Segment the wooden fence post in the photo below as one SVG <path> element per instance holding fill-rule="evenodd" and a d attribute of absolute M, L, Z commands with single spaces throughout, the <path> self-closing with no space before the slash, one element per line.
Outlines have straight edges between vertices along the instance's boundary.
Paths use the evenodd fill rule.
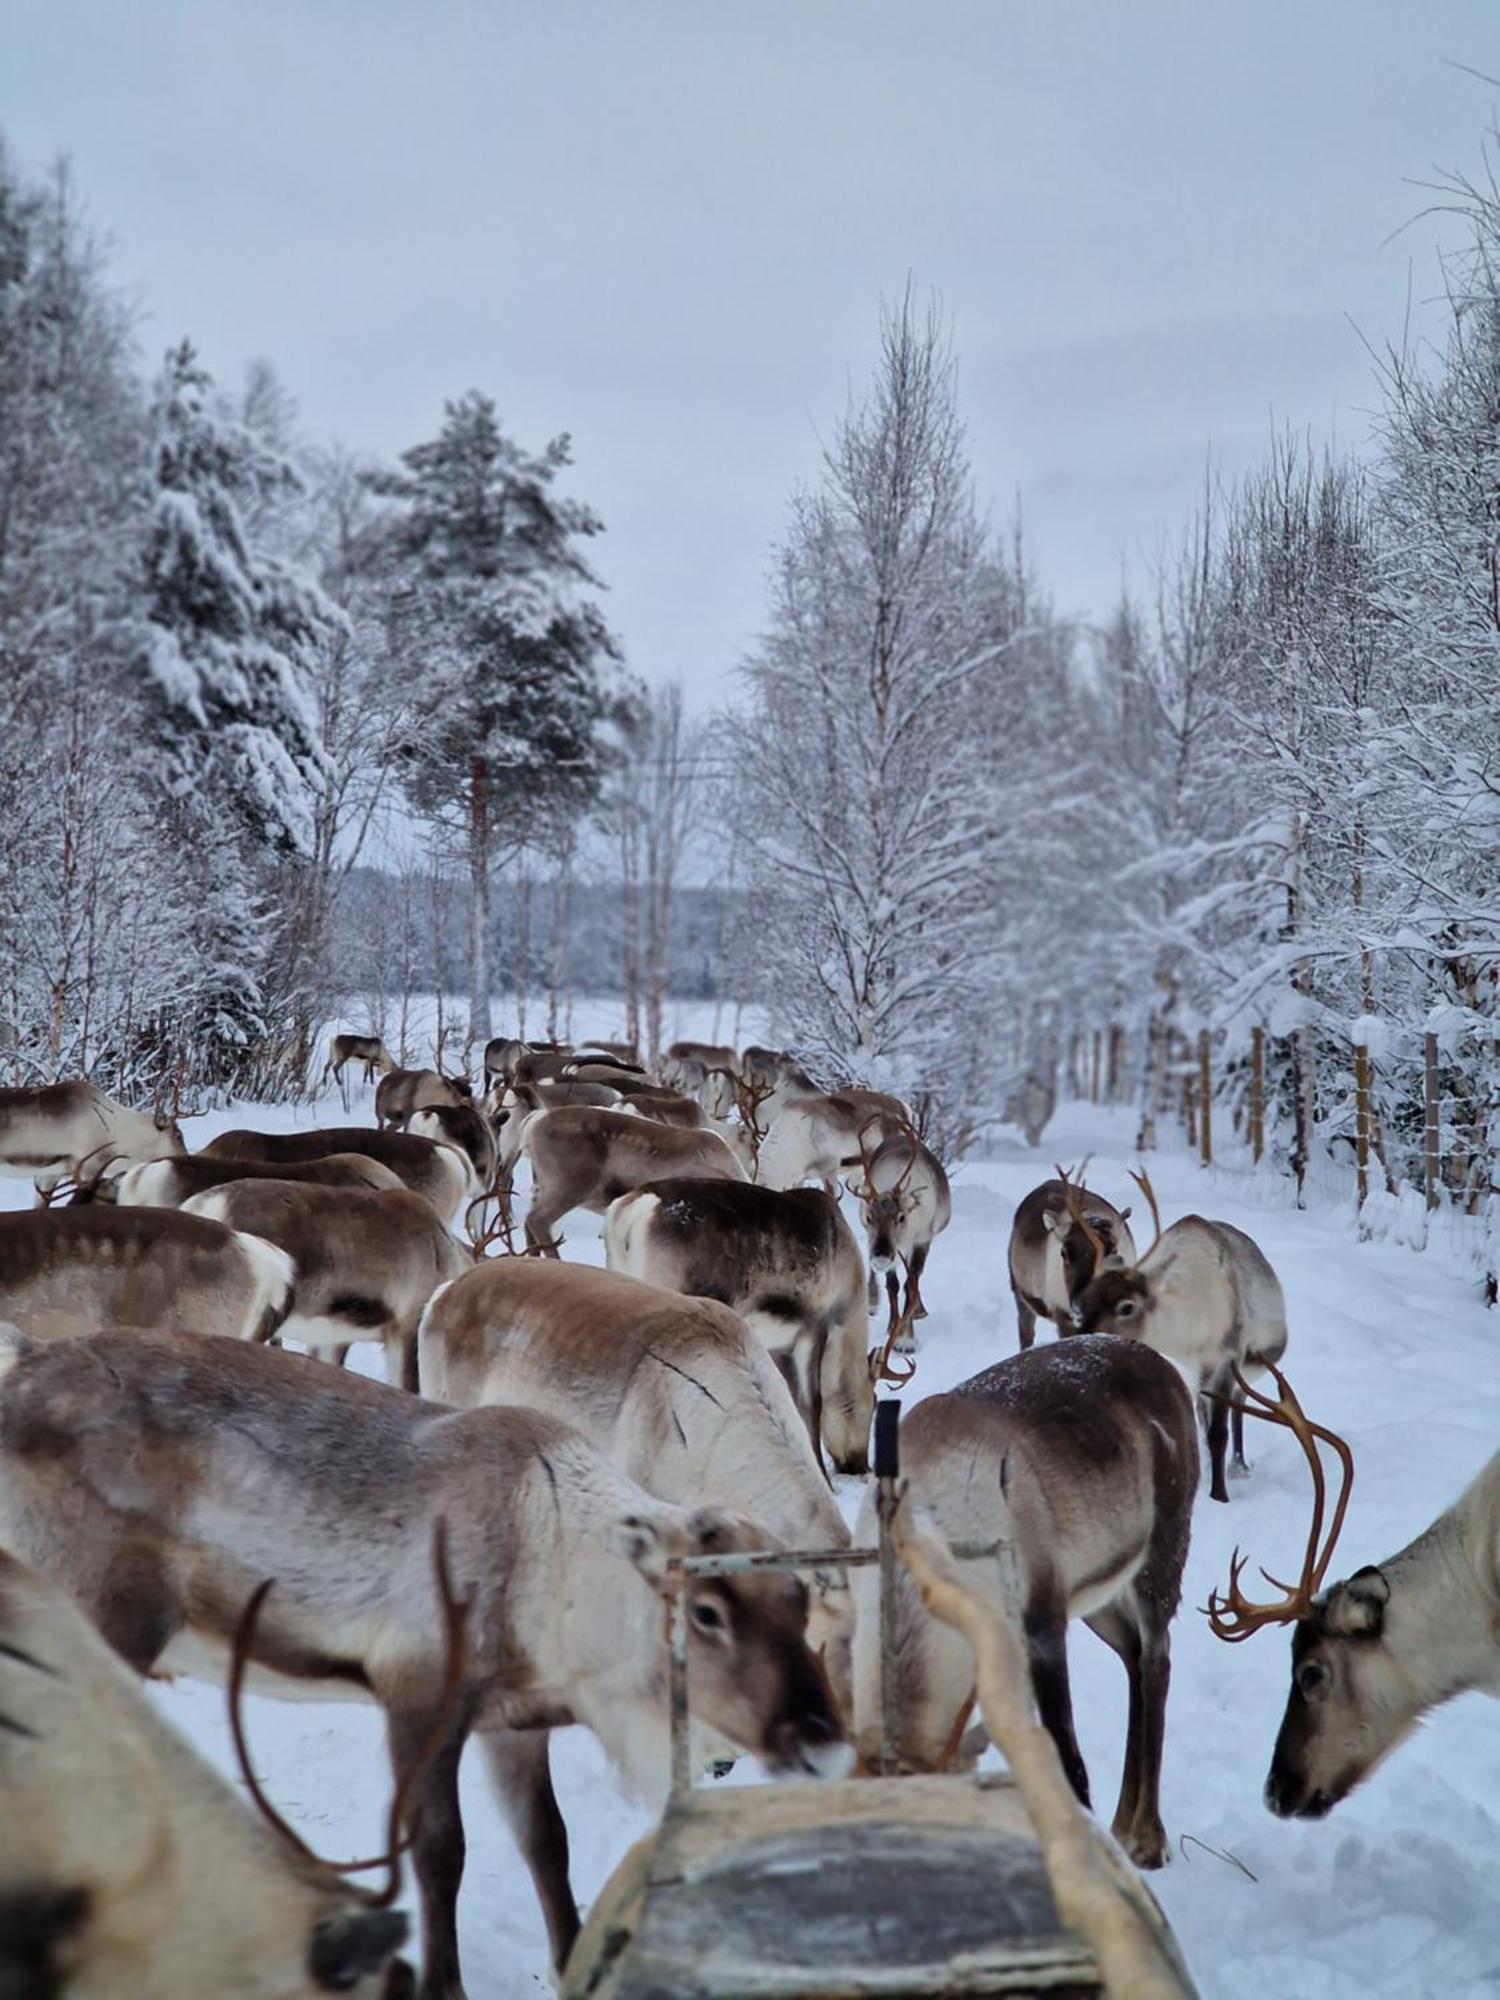
<path fill-rule="evenodd" d="M 1198 1055 L 1199 1061 L 1199 1120 L 1200 1162 L 1205 1166 L 1212 1166 L 1212 1087 L 1210 1031 L 1206 1027 L 1200 1030 Z"/>
<path fill-rule="evenodd" d="M 1372 1073 L 1368 1048 L 1362 1044 L 1354 1049 L 1355 1067 L 1357 1206 L 1362 1210 L 1369 1192 L 1369 1165 L 1371 1146 L 1371 1115 Z"/>
<path fill-rule="evenodd" d="M 1265 1030 L 1258 1024 L 1251 1029 L 1251 1060 L 1249 1114 L 1249 1137 L 1253 1163 L 1258 1165 L 1263 1157 L 1265 1132 Z"/>
<path fill-rule="evenodd" d="M 1438 1083 L 1438 1045 L 1436 1033 L 1428 1032 L 1424 1038 L 1424 1187 L 1426 1206 L 1429 1212 L 1437 1207 L 1440 1169 L 1440 1107 Z"/>
<path fill-rule="evenodd" d="M 1090 1091 L 1091 1102 L 1097 1105 L 1101 1100 L 1102 1060 L 1102 1032 L 1096 1028 L 1092 1033 Z"/>
<path fill-rule="evenodd" d="M 1185 1068 L 1183 1078 L 1183 1116 L 1188 1146 L 1195 1150 L 1198 1143 L 1198 1129 L 1195 1078 L 1191 1070 Z"/>

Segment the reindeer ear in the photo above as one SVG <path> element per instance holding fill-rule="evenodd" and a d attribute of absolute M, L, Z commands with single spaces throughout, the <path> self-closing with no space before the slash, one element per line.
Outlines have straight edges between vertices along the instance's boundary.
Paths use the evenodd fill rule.
<path fill-rule="evenodd" d="M 669 1561 L 688 1553 L 688 1537 L 676 1524 L 644 1516 L 632 1515 L 617 1521 L 611 1531 L 611 1540 L 616 1552 L 625 1557 L 654 1588 L 660 1589 L 665 1582 Z"/>
<path fill-rule="evenodd" d="M 731 1515 L 720 1509 L 704 1508 L 694 1512 L 688 1523 L 687 1531 L 691 1548 L 695 1554 L 722 1554 L 740 1545 L 741 1538 L 737 1532 L 737 1525 Z"/>
<path fill-rule="evenodd" d="M 1325 1607 L 1324 1623 L 1327 1630 L 1339 1636 L 1356 1637 L 1375 1637 L 1381 1632 L 1390 1592 L 1389 1582 L 1381 1570 L 1368 1565 L 1331 1591 Z"/>
<path fill-rule="evenodd" d="M 1122 1222 L 1127 1221 L 1130 1217 L 1133 1211 L 1131 1206 L 1127 1206 L 1125 1209 L 1119 1212 L 1119 1217 Z"/>
<path fill-rule="evenodd" d="M 1068 1233 L 1069 1219 L 1066 1215 L 1058 1211 L 1047 1210 L 1041 1215 L 1044 1228 L 1049 1234 L 1060 1237 Z"/>

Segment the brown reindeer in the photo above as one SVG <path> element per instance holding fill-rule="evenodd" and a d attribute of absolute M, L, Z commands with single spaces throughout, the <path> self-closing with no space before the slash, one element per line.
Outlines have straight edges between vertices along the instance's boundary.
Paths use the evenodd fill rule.
<path fill-rule="evenodd" d="M 1000 1545 L 995 1563 L 965 1563 L 965 1579 L 1023 1632 L 1037 1707 L 1078 1797 L 1089 1803 L 1088 1776 L 1074 1736 L 1066 1652 L 1066 1625 L 1079 1617 L 1122 1658 L 1130 1683 L 1129 1726 L 1114 1833 L 1139 1867 L 1160 1867 L 1169 1853 L 1157 1803 L 1169 1672 L 1169 1628 L 1178 1606 L 1199 1468 L 1192 1398 L 1172 1364 L 1136 1344 L 1085 1336 L 1013 1356 L 948 1392 L 919 1402 L 900 1427 L 901 1460 L 913 1503 L 928 1508 L 949 1541 Z M 973 1692 L 973 1656 L 962 1638 L 928 1618 L 909 1577 L 896 1585 L 897 1758 L 904 1768 L 928 1772 L 970 1749 L 963 1735 Z M 857 1743 L 872 1758 L 880 1735 L 878 1578 L 863 1569 L 855 1576 L 855 1711 Z M 869 1494 L 856 1531 L 857 1543 L 874 1539 L 875 1501 Z"/>
<path fill-rule="evenodd" d="M 352 1342 L 380 1341 L 385 1351 L 387 1381 L 416 1391 L 416 1329 L 422 1310 L 435 1290 L 468 1270 L 472 1261 L 427 1200 L 406 1188 L 378 1192 L 269 1180 L 242 1180 L 190 1197 L 185 1209 L 277 1245 L 293 1262 L 292 1293 L 277 1338 L 292 1340 L 342 1364 Z"/>
<path fill-rule="evenodd" d="M 722 1303 L 737 1312 L 775 1358 L 821 1460 L 825 1446 L 838 1472 L 865 1473 L 881 1353 L 870 1349 L 863 1266 L 857 1245 L 834 1200 L 815 1189 L 779 1191 L 732 1179 L 673 1178 L 656 1181 L 621 1196 L 607 1211 L 603 1238 L 609 1268 L 654 1286 Z"/>
<path fill-rule="evenodd" d="M 472 1103 L 472 1089 L 466 1078 L 449 1077 L 434 1069 L 394 1069 L 381 1077 L 376 1088 L 374 1110 L 377 1124 L 386 1129 L 397 1129 L 405 1125 L 415 1111 L 438 1105 L 458 1106 Z"/>
<path fill-rule="evenodd" d="M 17 2000 L 300 2000 L 341 1992 L 363 2000 L 396 2000 L 414 1987 L 409 1968 L 392 1959 L 408 1928 L 385 1893 L 363 1890 L 267 1825 L 170 1725 L 71 1599 L 53 1583 L 0 1549 L 0 1992 Z"/>
<path fill-rule="evenodd" d="M 1081 1185 L 1084 1164 L 1073 1179 L 1059 1166 L 1055 1178 L 1042 1183 L 1023 1198 L 1014 1214 L 1008 1254 L 1009 1281 L 1016 1306 L 1020 1349 L 1033 1345 L 1038 1317 L 1050 1320 L 1063 1335 L 1073 1331 L 1076 1300 L 1102 1269 L 1136 1263 L 1137 1250 L 1127 1222 L 1131 1209 L 1118 1210 L 1102 1196 Z"/>
<path fill-rule="evenodd" d="M 356 1153 L 389 1168 L 404 1184 L 430 1201 L 445 1221 L 452 1221 L 462 1206 L 480 1192 L 468 1157 L 459 1148 L 410 1133 L 343 1127 L 284 1133 L 265 1133 L 241 1128 L 217 1136 L 199 1157 L 280 1165 Z"/>
<path fill-rule="evenodd" d="M 765 1348 L 737 1314 L 722 1305 L 595 1268 L 550 1260 L 504 1257 L 473 1269 L 437 1294 L 422 1318 L 419 1340 L 421 1393 L 462 1407 L 515 1403 L 543 1410 L 574 1424 L 625 1473 L 663 1501 L 724 1508 L 758 1521 L 776 1546 L 792 1549 L 846 1548 L 849 1534 L 787 1388 Z M 813 1599 L 812 1643 L 832 1645 L 841 1665 L 831 1671 L 846 1688 L 852 1614 L 847 1586 L 834 1574 L 819 1580 Z"/>
<path fill-rule="evenodd" d="M 860 1205 L 869 1254 L 869 1301 L 872 1312 L 878 1304 L 878 1277 L 885 1277 L 889 1309 L 887 1346 L 907 1352 L 914 1346 L 914 1321 L 928 1316 L 921 1295 L 921 1280 L 933 1241 L 948 1225 L 953 1211 L 948 1176 L 937 1156 L 910 1130 L 889 1135 L 873 1147 L 862 1147 L 860 1174 L 849 1183 Z M 898 1262 L 905 1273 L 905 1296 L 898 1311 Z"/>
<path fill-rule="evenodd" d="M 1272 1267 L 1251 1238 L 1227 1223 L 1187 1215 L 1164 1231 L 1149 1177 L 1133 1174 L 1150 1208 L 1156 1233 L 1147 1252 L 1127 1268 L 1107 1260 L 1075 1300 L 1074 1321 L 1080 1331 L 1114 1333 L 1141 1341 L 1196 1374 L 1202 1392 L 1211 1466 L 1211 1498 L 1228 1502 L 1225 1468 L 1232 1404 L 1234 1465 L 1238 1475 L 1249 1472 L 1243 1453 L 1243 1404 L 1232 1392 L 1236 1369 L 1253 1377 L 1282 1358 L 1288 1339 L 1283 1291 Z"/>
<path fill-rule="evenodd" d="M 104 1206 L 0 1214 L 0 1316 L 37 1340 L 67 1339 L 110 1325 L 155 1326 L 191 1324 L 203 1333 L 241 1340 L 268 1340 L 284 1320 L 292 1292 L 292 1266 L 285 1254 L 269 1242 L 205 1218 L 168 1209 Z"/>
<path fill-rule="evenodd" d="M 235 1181 L 258 1179 L 290 1180 L 313 1185 L 381 1190 L 403 1186 L 399 1176 L 373 1159 L 349 1152 L 298 1163 L 272 1164 L 211 1158 L 201 1154 L 187 1154 L 131 1164 L 117 1162 L 79 1185 L 69 1205 L 99 1202 L 128 1206 L 179 1208 L 192 1196 Z"/>
<path fill-rule="evenodd" d="M 425 2000 L 461 1995 L 455 1916 L 464 1855 L 457 1777 L 465 1739 L 477 1733 L 544 1907 L 555 1966 L 563 1964 L 577 1931 L 565 1835 L 548 1772 L 548 1731 L 578 1720 L 591 1727 L 638 1785 L 661 1794 L 667 1766 L 665 1599 L 680 1587 L 668 1564 L 688 1554 L 759 1547 L 765 1531 L 725 1515 L 665 1505 L 624 1476 L 574 1429 L 540 1412 L 511 1407 L 453 1411 L 297 1356 L 179 1334 L 129 1333 L 39 1347 L 0 1341 L 0 1541 L 64 1586 L 135 1671 L 221 1671 L 248 1598 L 274 1577 L 249 1644 L 250 1665 L 290 1692 L 297 1683 L 382 1706 L 422 1900 Z M 699 1724 L 783 1772 L 840 1768 L 848 1753 L 806 1638 L 807 1591 L 789 1578 L 754 1572 L 681 1584 L 688 1593 L 691 1703 Z M 459 1687 L 448 1685 L 444 1608 L 429 1556 L 439 1521 L 470 1634 Z"/>
<path fill-rule="evenodd" d="M 343 1072 L 350 1063 L 358 1063 L 363 1071 L 363 1081 L 368 1085 L 377 1075 L 393 1071 L 396 1066 L 379 1036 L 340 1033 L 331 1038 L 329 1058 L 320 1081 L 325 1082 L 331 1077 L 343 1088 Z"/>
<path fill-rule="evenodd" d="M 46 1206 L 59 1183 L 68 1177 L 86 1176 L 110 1159 L 139 1160 L 185 1151 L 182 1133 L 172 1119 L 130 1110 L 87 1081 L 77 1080 L 44 1086 L 0 1089 L 0 1175 L 33 1179 L 38 1205 Z"/>
<path fill-rule="evenodd" d="M 619 1195 L 648 1182 L 672 1175 L 743 1181 L 745 1171 L 723 1140 L 710 1131 L 676 1129 L 617 1110 L 570 1107 L 532 1114 L 522 1130 L 521 1147 L 532 1165 L 534 1195 L 524 1226 L 528 1244 L 537 1251 L 556 1253 L 552 1228 L 578 1206 L 601 1214 Z"/>

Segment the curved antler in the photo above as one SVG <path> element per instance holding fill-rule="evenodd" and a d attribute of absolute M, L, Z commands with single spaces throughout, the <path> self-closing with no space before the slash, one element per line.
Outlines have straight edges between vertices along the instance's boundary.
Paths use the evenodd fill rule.
<path fill-rule="evenodd" d="M 390 1871 L 385 1887 L 371 1898 L 371 1907 L 388 1908 L 400 1891 L 400 1859 L 411 1839 L 400 1830 L 412 1792 L 441 1747 L 455 1718 L 466 1658 L 467 1621 L 472 1601 L 455 1596 L 448 1563 L 446 1522 L 440 1517 L 434 1527 L 434 1561 L 446 1633 L 446 1667 L 438 1720 L 420 1752 L 398 1783 L 389 1813 L 387 1846 L 380 1855 L 345 1863 L 330 1862 L 317 1854 L 293 1829 L 268 1798 L 252 1768 L 242 1709 L 243 1685 L 259 1616 L 276 1580 L 268 1577 L 255 1588 L 238 1619 L 232 1647 L 227 1690 L 230 1730 L 241 1774 L 255 1806 L 273 1829 L 303 1860 L 332 1875 L 353 1875 L 384 1866 Z"/>
<path fill-rule="evenodd" d="M 1307 1418 L 1284 1376 L 1273 1364 L 1267 1364 L 1278 1388 L 1279 1400 L 1274 1402 L 1248 1384 L 1237 1365 L 1232 1374 L 1247 1411 L 1293 1431 L 1308 1458 L 1313 1482 L 1313 1512 L 1301 1575 L 1296 1586 L 1288 1586 L 1261 1569 L 1266 1581 L 1283 1594 L 1281 1599 L 1264 1605 L 1247 1600 L 1239 1584 L 1246 1560 L 1236 1547 L 1231 1559 L 1228 1589 L 1222 1594 L 1212 1591 L 1204 1611 L 1215 1635 L 1228 1643 L 1239 1643 L 1266 1625 L 1293 1623 L 1308 1615 L 1326 1574 L 1344 1522 L 1354 1478 L 1353 1453 L 1345 1440 Z M 1326 1481 L 1317 1443 L 1326 1443 L 1335 1453 L 1341 1464 L 1341 1486 L 1327 1538 L 1323 1539 Z"/>
<path fill-rule="evenodd" d="M 1110 1254 L 1104 1242 L 1088 1221 L 1081 1197 L 1083 1178 L 1088 1162 L 1087 1156 L 1077 1169 L 1077 1181 L 1073 1180 L 1060 1164 L 1054 1163 L 1054 1171 L 1064 1190 L 1064 1199 L 1070 1216 L 1094 1251 L 1097 1271 Z"/>
<path fill-rule="evenodd" d="M 1141 1192 L 1149 1207 L 1154 1227 L 1154 1235 L 1150 1249 L 1154 1249 L 1162 1234 L 1162 1226 L 1159 1208 L 1150 1180 L 1144 1169 L 1138 1171 L 1131 1169 L 1131 1177 Z"/>

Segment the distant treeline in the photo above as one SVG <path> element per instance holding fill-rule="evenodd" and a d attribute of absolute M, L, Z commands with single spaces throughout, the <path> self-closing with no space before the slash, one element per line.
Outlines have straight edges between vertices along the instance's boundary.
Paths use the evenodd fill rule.
<path fill-rule="evenodd" d="M 462 991 L 467 976 L 469 953 L 467 885 L 454 877 L 402 876 L 371 866 L 353 870 L 336 916 L 335 953 L 346 991 Z M 491 901 L 490 949 L 494 991 L 617 993 L 625 991 L 625 899 L 618 882 L 573 882 L 559 895 L 556 883 L 544 879 L 521 888 L 512 880 L 496 878 Z M 732 949 L 746 917 L 747 892 L 715 886 L 680 886 L 672 895 L 665 989 L 681 999 L 763 998 L 754 964 L 739 964 Z"/>

